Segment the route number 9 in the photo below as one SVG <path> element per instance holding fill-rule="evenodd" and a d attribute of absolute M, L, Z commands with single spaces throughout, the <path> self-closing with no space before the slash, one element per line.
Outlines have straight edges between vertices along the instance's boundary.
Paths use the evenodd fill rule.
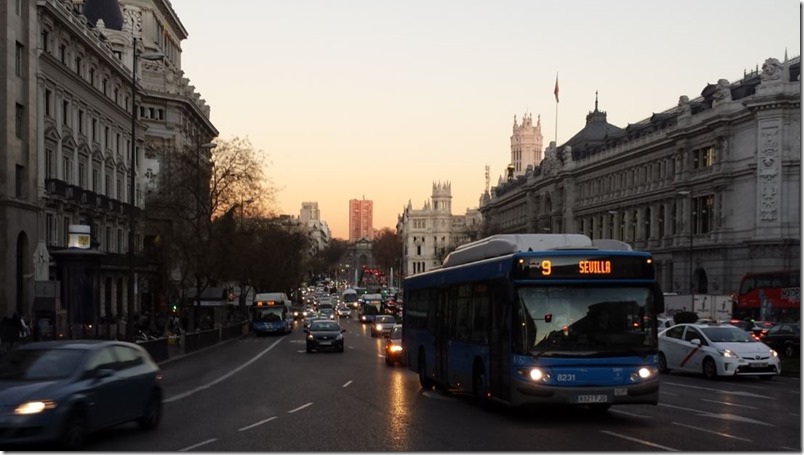
<path fill-rule="evenodd" d="M 551 261 L 549 260 L 543 260 L 542 259 L 540 268 L 542 276 L 547 276 L 551 275 L 552 270 L 551 265 Z"/>

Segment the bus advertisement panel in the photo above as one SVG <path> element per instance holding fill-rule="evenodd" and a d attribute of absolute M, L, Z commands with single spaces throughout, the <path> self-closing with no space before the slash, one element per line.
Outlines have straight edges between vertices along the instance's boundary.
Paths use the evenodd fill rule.
<path fill-rule="evenodd" d="M 404 284 L 403 349 L 408 367 L 417 372 L 423 388 L 439 385 L 448 390 L 470 393 L 481 403 L 492 400 L 515 406 L 544 403 L 564 403 L 590 406 L 596 410 L 605 410 L 614 404 L 658 404 L 659 390 L 656 315 L 663 311 L 663 296 L 656 281 L 653 261 L 650 253 L 633 251 L 626 243 L 607 240 L 604 249 L 596 249 L 596 242 L 583 235 L 565 234 L 520 234 L 494 236 L 458 248 L 448 256 L 442 268 L 408 277 Z"/>
<path fill-rule="evenodd" d="M 740 285 L 733 309 L 733 318 L 741 320 L 748 318 L 764 321 L 785 322 L 794 322 L 800 320 L 800 269 L 795 269 L 778 271 L 753 273 L 747 273 L 741 277 Z"/>

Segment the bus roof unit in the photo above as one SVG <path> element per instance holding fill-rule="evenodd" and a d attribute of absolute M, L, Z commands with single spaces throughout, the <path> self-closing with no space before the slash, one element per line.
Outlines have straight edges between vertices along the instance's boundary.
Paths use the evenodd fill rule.
<path fill-rule="evenodd" d="M 611 239 L 602 239 L 592 240 L 583 234 L 498 234 L 473 242 L 462 245 L 448 255 L 443 263 L 443 267 L 449 267 L 518 252 L 564 249 L 593 249 L 627 251 L 631 251 L 631 247 L 627 243 Z"/>

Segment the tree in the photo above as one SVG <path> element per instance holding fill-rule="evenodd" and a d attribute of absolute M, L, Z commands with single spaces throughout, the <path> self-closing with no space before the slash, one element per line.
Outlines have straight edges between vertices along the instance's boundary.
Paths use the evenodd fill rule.
<path fill-rule="evenodd" d="M 232 248 L 232 238 L 236 231 L 235 214 L 238 210 L 242 218 L 247 200 L 250 213 L 268 212 L 273 204 L 275 191 L 263 171 L 265 165 L 247 139 L 234 138 L 230 140 L 219 140 L 215 148 L 186 147 L 182 149 L 168 149 L 161 158 L 157 183 L 146 190 L 146 213 L 150 237 L 160 241 L 150 243 L 160 245 L 154 251 L 163 263 L 162 272 L 175 280 L 179 288 L 186 289 L 194 285 L 196 297 L 212 284 L 228 278 L 241 271 Z"/>
<path fill-rule="evenodd" d="M 402 242 L 397 233 L 389 228 L 383 228 L 376 234 L 372 243 L 372 254 L 375 262 L 379 268 L 387 273 L 393 268 L 398 270 L 401 264 L 402 254 L 403 253 Z"/>

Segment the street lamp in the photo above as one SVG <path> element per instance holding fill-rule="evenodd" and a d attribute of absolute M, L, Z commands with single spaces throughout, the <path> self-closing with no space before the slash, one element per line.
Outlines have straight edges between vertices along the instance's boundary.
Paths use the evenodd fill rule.
<path fill-rule="evenodd" d="M 690 206 L 689 213 L 689 221 L 688 226 L 689 230 L 688 255 L 688 271 L 689 287 L 691 299 L 691 311 L 695 313 L 694 285 L 693 287 L 693 226 L 694 228 L 693 219 L 693 200 L 691 191 L 687 190 L 681 190 L 676 193 L 680 196 L 689 197 L 689 202 Z"/>
<path fill-rule="evenodd" d="M 137 38 L 134 36 L 132 51 L 133 57 L 131 81 L 131 103 L 132 107 L 131 118 L 130 177 L 129 200 L 129 226 L 128 249 L 128 279 L 127 326 L 128 332 L 126 338 L 130 341 L 134 339 L 134 322 L 133 315 L 135 307 L 135 275 L 134 264 L 136 223 L 135 218 L 136 193 L 135 189 L 136 185 L 135 177 L 136 171 L 136 124 L 137 116 L 136 93 L 136 84 L 137 62 L 138 57 L 147 60 L 155 61 L 163 59 L 165 55 L 160 52 L 145 52 L 141 54 L 137 54 Z"/>
<path fill-rule="evenodd" d="M 214 143 L 197 144 L 196 165 L 196 231 L 198 236 L 199 244 L 197 248 L 196 263 L 196 307 L 193 315 L 194 329 L 198 329 L 200 308 L 201 304 L 201 285 L 200 258 L 202 247 L 202 241 L 201 226 L 200 222 L 201 218 L 201 209 L 200 202 L 201 198 L 200 177 L 200 157 L 202 150 L 210 150 L 218 145 Z"/>

